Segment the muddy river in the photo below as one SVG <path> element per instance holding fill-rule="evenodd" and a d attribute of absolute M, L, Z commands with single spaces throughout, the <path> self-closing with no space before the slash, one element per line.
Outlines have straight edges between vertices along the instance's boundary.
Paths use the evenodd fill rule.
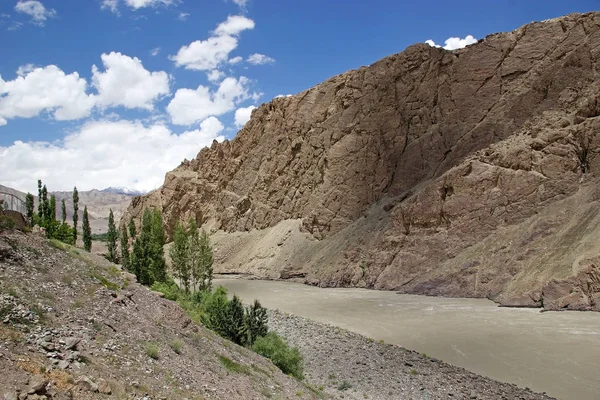
<path fill-rule="evenodd" d="M 561 399 L 600 399 L 600 313 L 564 312 L 551 312 L 541 313 L 535 309 L 501 308 L 491 301 L 480 299 L 452 299 L 410 295 L 360 289 L 326 289 L 284 282 L 235 279 L 216 279 L 214 285 L 223 285 L 232 293 L 238 294 L 245 303 L 257 298 L 265 306 L 344 328 L 378 340 L 403 346 L 492 378 L 547 393 Z"/>

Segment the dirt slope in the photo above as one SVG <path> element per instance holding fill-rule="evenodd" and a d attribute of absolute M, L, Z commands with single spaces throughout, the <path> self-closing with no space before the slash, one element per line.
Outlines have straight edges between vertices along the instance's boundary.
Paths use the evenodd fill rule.
<path fill-rule="evenodd" d="M 136 399 L 278 399 L 314 397 L 304 384 L 283 374 L 269 361 L 248 350 L 225 340 L 191 321 L 176 303 L 164 299 L 134 282 L 135 278 L 103 259 L 70 247 L 65 251 L 53 248 L 46 239 L 32 234 L 0 233 L 0 372 L 0 396 L 5 399 L 89 399 L 93 398 Z M 157 359 L 149 357 L 149 346 L 157 346 Z M 224 366 L 224 357 L 232 362 L 229 369 Z"/>
<path fill-rule="evenodd" d="M 587 13 L 530 24 L 511 32 L 491 35 L 462 50 L 448 51 L 419 43 L 371 65 L 335 77 L 293 97 L 275 99 L 253 111 L 252 118 L 231 142 L 215 143 L 167 175 L 163 187 L 133 201 L 126 214 L 139 220 L 145 207 L 161 208 L 167 228 L 172 229 L 177 220 L 192 217 L 214 232 L 219 272 L 249 273 L 263 277 L 299 279 L 323 286 L 360 286 L 429 295 L 488 297 L 507 305 L 599 310 L 598 229 L 597 209 L 600 162 L 595 156 L 598 150 L 600 73 L 600 13 Z"/>

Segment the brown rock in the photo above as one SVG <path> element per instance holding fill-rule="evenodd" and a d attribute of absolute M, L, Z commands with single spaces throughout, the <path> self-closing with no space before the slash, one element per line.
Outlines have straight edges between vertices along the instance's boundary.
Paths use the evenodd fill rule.
<path fill-rule="evenodd" d="M 109 395 L 112 393 L 112 389 L 110 385 L 107 381 L 101 380 L 98 384 L 98 389 L 100 393 Z"/>
<path fill-rule="evenodd" d="M 253 111 L 251 119 L 234 139 L 201 150 L 196 158 L 167 173 L 163 187 L 145 196 L 134 198 L 120 224 L 133 217 L 138 227 L 145 207 L 161 208 L 169 237 L 177 221 L 192 218 L 215 234 L 215 271 L 301 279 L 323 286 L 358 286 L 432 295 L 487 297 L 508 305 L 541 306 L 540 291 L 552 278 L 562 282 L 575 274 L 571 267 L 580 257 L 600 254 L 598 218 L 600 157 L 593 157 L 600 144 L 596 134 L 600 129 L 598 94 L 600 90 L 600 13 L 586 13 L 530 24 L 513 32 L 490 35 L 478 43 L 456 52 L 419 44 L 360 69 L 341 74 L 295 96 L 275 99 Z M 550 297 L 578 309 L 592 302 L 590 294 L 566 297 L 578 281 L 566 281 L 547 288 Z M 280 239 L 291 228 L 290 239 Z"/>
<path fill-rule="evenodd" d="M 46 386 L 48 385 L 49 381 L 43 377 L 35 375 L 33 376 L 32 376 L 30 380 L 29 385 L 27 392 L 29 395 L 36 394 L 44 394 L 46 390 Z"/>

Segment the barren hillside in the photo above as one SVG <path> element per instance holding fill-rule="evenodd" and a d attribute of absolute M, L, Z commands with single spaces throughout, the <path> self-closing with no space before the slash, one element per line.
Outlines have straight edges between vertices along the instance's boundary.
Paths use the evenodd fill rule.
<path fill-rule="evenodd" d="M 276 99 L 259 107 L 234 140 L 214 144 L 166 175 L 164 187 L 133 201 L 126 214 L 139 220 L 145 206 L 162 209 L 166 225 L 172 230 L 177 220 L 192 217 L 214 232 L 219 272 L 237 272 L 272 278 L 294 278 L 320 286 L 358 286 L 429 295 L 487 297 L 506 305 L 544 307 L 551 309 L 600 309 L 600 271 L 598 267 L 600 224 L 598 215 L 600 159 L 596 157 L 600 124 L 600 13 L 587 13 L 529 24 L 509 33 L 494 34 L 462 50 L 450 51 L 420 43 L 363 68 L 339 75 L 293 97 Z"/>

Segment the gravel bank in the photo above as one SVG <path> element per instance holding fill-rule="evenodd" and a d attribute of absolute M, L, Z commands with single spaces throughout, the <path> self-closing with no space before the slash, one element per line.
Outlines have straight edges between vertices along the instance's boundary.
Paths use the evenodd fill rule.
<path fill-rule="evenodd" d="M 269 328 L 286 338 L 292 345 L 299 347 L 304 358 L 305 375 L 309 383 L 334 398 L 353 399 L 475 399 L 552 399 L 552 397 L 478 375 L 459 367 L 452 366 L 441 361 L 398 346 L 378 342 L 360 335 L 335 327 L 278 311 L 269 310 Z"/>

